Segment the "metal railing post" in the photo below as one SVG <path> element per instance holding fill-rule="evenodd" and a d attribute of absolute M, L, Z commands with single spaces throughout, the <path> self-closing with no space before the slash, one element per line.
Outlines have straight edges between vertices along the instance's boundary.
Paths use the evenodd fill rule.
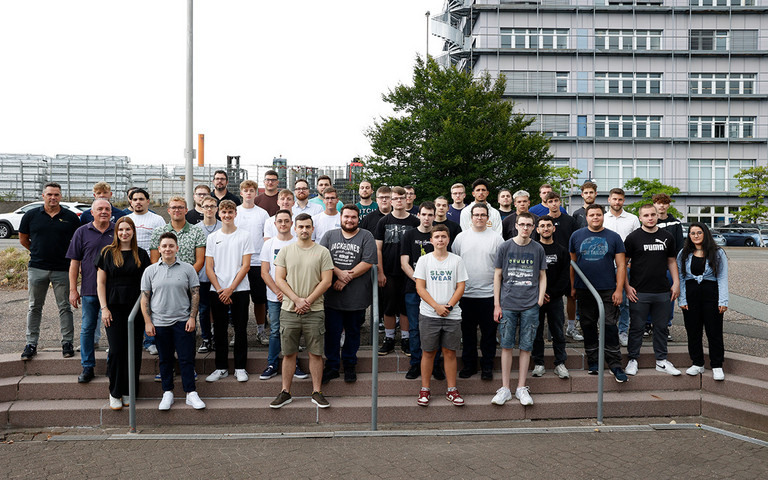
<path fill-rule="evenodd" d="M 378 336 L 379 302 L 378 279 L 378 269 L 377 265 L 373 265 L 371 269 L 372 283 L 371 331 L 372 359 L 372 403 L 371 407 L 372 411 L 371 426 L 371 431 L 377 431 L 378 385 Z"/>
<path fill-rule="evenodd" d="M 605 336 L 605 309 L 601 298 L 597 291 L 578 266 L 575 261 L 571 260 L 571 265 L 587 287 L 596 300 L 599 312 L 598 328 L 599 332 L 598 363 L 598 390 L 597 413 L 597 421 L 598 425 L 602 425 L 603 421 L 603 404 L 604 382 L 604 358 Z"/>
<path fill-rule="evenodd" d="M 136 433 L 136 387 L 137 389 L 135 374 L 136 374 L 135 357 L 135 341 L 134 328 L 136 316 L 140 310 L 140 306 L 141 298 L 138 298 L 128 318 L 127 326 L 128 330 L 128 365 L 129 387 L 129 424 L 130 426 L 129 433 Z"/>

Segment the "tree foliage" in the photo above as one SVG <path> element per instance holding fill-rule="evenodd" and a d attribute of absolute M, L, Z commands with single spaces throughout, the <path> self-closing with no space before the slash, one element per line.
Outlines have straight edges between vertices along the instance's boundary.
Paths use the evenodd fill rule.
<path fill-rule="evenodd" d="M 624 188 L 627 191 L 634 191 L 634 193 L 641 195 L 641 199 L 629 205 L 624 206 L 625 210 L 637 215 L 639 209 L 643 204 L 652 203 L 652 195 L 660 193 L 665 193 L 671 197 L 671 203 L 675 202 L 674 196 L 680 192 L 679 188 L 664 184 L 657 179 L 647 180 L 639 177 L 635 177 L 625 183 Z M 682 218 L 682 214 L 671 205 L 667 213 L 674 215 L 678 219 Z"/>
<path fill-rule="evenodd" d="M 570 201 L 570 197 L 573 190 L 577 185 L 575 182 L 582 170 L 576 168 L 567 166 L 561 167 L 550 167 L 547 179 L 549 184 L 553 185 L 553 190 L 561 195 L 563 206 L 568 209 Z"/>
<path fill-rule="evenodd" d="M 495 188 L 505 187 L 515 190 L 521 188 L 536 190 L 547 174 L 547 161 L 551 158 L 548 139 L 540 134 L 523 131 L 533 120 L 513 112 L 513 104 L 501 98 L 506 87 L 503 76 L 494 82 L 488 73 L 475 80 L 470 72 L 459 71 L 456 67 L 442 68 L 431 58 L 426 61 L 417 57 L 413 75 L 413 85 L 399 85 L 382 96 L 392 107 L 396 115 L 380 118 L 367 132 L 374 155 L 369 157 L 365 167 L 374 182 L 392 185 L 412 184 L 416 187 L 418 197 L 424 199 L 449 194 L 451 184 L 459 182 L 469 185 L 477 178 L 487 178 Z"/>
<path fill-rule="evenodd" d="M 765 218 L 768 213 L 768 206 L 765 205 L 765 198 L 768 193 L 768 167 L 758 166 L 744 169 L 733 176 L 738 180 L 737 187 L 741 192 L 739 196 L 751 199 L 734 214 L 739 222 L 752 223 L 756 223 Z"/>

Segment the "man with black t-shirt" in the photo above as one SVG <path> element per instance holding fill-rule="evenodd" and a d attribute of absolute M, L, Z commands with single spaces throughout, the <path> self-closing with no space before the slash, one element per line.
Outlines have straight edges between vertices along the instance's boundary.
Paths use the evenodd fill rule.
<path fill-rule="evenodd" d="M 377 189 L 376 195 L 377 205 L 378 205 L 377 209 L 369 213 L 361 220 L 360 227 L 374 234 L 379 220 L 391 212 L 391 188 L 387 186 L 382 186 Z"/>
<path fill-rule="evenodd" d="M 580 187 L 581 191 L 581 195 L 583 199 L 583 206 L 572 212 L 572 216 L 576 222 L 578 228 L 583 228 L 587 226 L 586 213 L 586 208 L 595 202 L 596 196 L 597 185 L 591 181 L 587 181 Z"/>
<path fill-rule="evenodd" d="M 219 204 L 223 200 L 232 200 L 238 207 L 242 202 L 240 198 L 228 191 L 227 187 L 228 183 L 228 176 L 225 170 L 218 170 L 214 172 L 213 184 L 215 189 L 209 194 L 218 200 Z"/>
<path fill-rule="evenodd" d="M 450 237 L 448 247 L 448 251 L 451 252 L 453 243 L 456 238 L 462 231 L 462 229 L 458 223 L 448 218 L 447 215 L 450 207 L 447 199 L 443 196 L 439 196 L 434 200 L 435 208 L 435 217 L 433 225 L 445 225 L 449 230 L 449 235 Z"/>
<path fill-rule="evenodd" d="M 567 249 L 569 240 L 573 232 L 577 229 L 575 220 L 569 215 L 560 211 L 561 203 L 560 195 L 556 192 L 552 191 L 547 194 L 545 203 L 549 210 L 548 216 L 551 217 L 553 225 L 555 229 L 553 233 L 553 241 Z"/>
<path fill-rule="evenodd" d="M 505 217 L 502 223 L 502 236 L 505 241 L 517 236 L 518 232 L 516 226 L 518 215 L 525 212 L 529 213 L 530 201 L 530 196 L 528 192 L 524 190 L 518 190 L 513 195 L 513 204 L 515 208 L 515 211 Z M 531 232 L 532 239 L 536 240 L 537 232 Z M 534 215 L 534 222 L 538 219 L 538 215 Z"/>

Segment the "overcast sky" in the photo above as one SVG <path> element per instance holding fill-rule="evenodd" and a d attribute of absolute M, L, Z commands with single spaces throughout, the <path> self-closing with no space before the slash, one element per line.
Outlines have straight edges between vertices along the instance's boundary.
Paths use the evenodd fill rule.
<path fill-rule="evenodd" d="M 364 132 L 379 116 L 392 113 L 380 95 L 401 82 L 410 83 L 414 59 L 426 49 L 426 10 L 439 14 L 444 0 L 335 0 L 331 2 L 312 0 L 195 0 L 194 17 L 194 142 L 197 149 L 197 133 L 206 134 L 205 163 L 223 165 L 226 155 L 240 155 L 244 165 L 270 164 L 273 157 L 282 155 L 292 164 L 322 165 L 346 163 L 355 156 L 371 153 Z M 1 0 L 0 9 L 0 153 L 119 155 L 129 156 L 133 164 L 182 164 L 185 136 L 186 0 Z M 430 37 L 430 53 L 437 54 L 443 44 L 434 36 Z"/>

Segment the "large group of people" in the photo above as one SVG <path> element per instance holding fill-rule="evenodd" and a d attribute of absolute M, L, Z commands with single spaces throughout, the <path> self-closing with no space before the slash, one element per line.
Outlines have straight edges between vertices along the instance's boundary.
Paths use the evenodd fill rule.
<path fill-rule="evenodd" d="M 102 321 L 109 341 L 107 368 L 110 407 L 118 411 L 128 404 L 128 337 L 134 336 L 137 379 L 142 349 L 159 356 L 160 410 L 171 409 L 176 358 L 187 404 L 198 410 L 206 407 L 195 388 L 194 353 L 215 353 L 215 369 L 204 380 L 213 383 L 229 376 L 229 347 L 233 348 L 235 380 L 247 382 L 248 326 L 251 309 L 256 322 L 256 342 L 268 346 L 267 363 L 259 377 L 263 381 L 282 374 L 281 390 L 269 407 L 278 409 L 291 402 L 292 379 L 312 377 L 312 403 L 323 409 L 330 405 L 321 387 L 342 375 L 345 382 L 354 382 L 362 326 L 377 287 L 384 338 L 377 355 L 390 355 L 398 347 L 411 360 L 406 379 L 422 378 L 417 405 L 430 404 L 430 379 L 446 380 L 446 399 L 458 407 L 464 404 L 456 378 L 493 380 L 497 345 L 501 346 L 501 385 L 490 402 L 499 406 L 512 399 L 511 372 L 514 348 L 519 348 L 518 377 L 513 396 L 523 405 L 534 404 L 527 378 L 544 376 L 544 324 L 546 320 L 554 354 L 554 375 L 566 380 L 566 337 L 583 342 L 590 374 L 598 374 L 598 303 L 572 261 L 597 292 L 605 313 L 605 364 L 619 383 L 636 374 L 643 337 L 651 334 L 657 370 L 674 376 L 682 373 L 668 360 L 667 341 L 676 299 L 683 313 L 691 361 L 688 376 L 706 372 L 701 335 L 707 334 L 713 379 L 723 380 L 723 315 L 728 305 L 727 258 L 703 223 L 692 223 L 685 238 L 681 222 L 669 213 L 670 196 L 659 193 L 635 215 L 624 210 L 625 192 L 619 188 L 610 189 L 607 210 L 596 202 L 597 185 L 587 181 L 581 187 L 583 203 L 569 215 L 551 184 L 539 188 L 540 203 L 532 207 L 529 192 L 500 189 L 497 209 L 489 201 L 491 183 L 479 178 L 470 185 L 474 201 L 465 205 L 466 186 L 459 182 L 450 187 L 450 201 L 444 196 L 417 203 L 415 186 L 381 186 L 375 191 L 370 181 L 360 181 L 358 204 L 343 204 L 327 175 L 318 178 L 314 198 L 305 179 L 296 180 L 292 189 L 279 190 L 277 172 L 267 170 L 261 195 L 256 180 L 244 180 L 239 186 L 240 197 L 229 192 L 227 173 L 220 170 L 213 176 L 213 187 L 196 185 L 192 209 L 180 195 L 168 201 L 169 222 L 150 210 L 150 193 L 139 187 L 128 190 L 129 208 L 124 211 L 112 206 L 110 184 L 96 183 L 92 208 L 79 217 L 61 206 L 61 185 L 48 182 L 42 191 L 43 206 L 26 212 L 20 226 L 20 244 L 30 251 L 27 331 L 22 360 L 31 360 L 37 353 L 42 310 L 49 283 L 53 288 L 59 312 L 62 356 L 74 357 L 73 308 L 82 308 L 79 383 L 94 379 L 95 353 Z M 142 319 L 128 332 L 128 313 L 139 298 Z M 309 375 L 298 366 L 301 339 L 308 355 Z M 628 363 L 622 363 L 621 347 L 627 347 Z M 376 280 L 369 272 L 373 264 L 379 267 Z"/>

